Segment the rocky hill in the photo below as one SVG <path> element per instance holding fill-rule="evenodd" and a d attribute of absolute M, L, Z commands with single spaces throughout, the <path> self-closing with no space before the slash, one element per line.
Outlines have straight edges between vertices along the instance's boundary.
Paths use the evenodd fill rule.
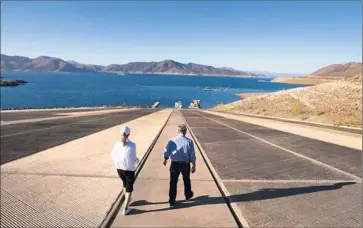
<path fill-rule="evenodd" d="M 227 68 L 217 68 L 210 66 L 192 63 L 184 64 L 171 60 L 167 60 L 159 62 L 132 62 L 125 64 L 112 64 L 107 66 L 87 64 L 82 64 L 75 61 L 67 61 L 57 58 L 45 56 L 41 56 L 33 59 L 19 56 L 9 56 L 1 54 L 1 71 L 38 72 L 99 72 L 122 73 L 162 74 L 170 74 L 193 75 L 227 76 L 238 76 L 259 77 L 263 77 L 264 75 L 255 73 Z"/>
<path fill-rule="evenodd" d="M 26 57 L 18 56 L 13 56 L 1 55 L 1 71 L 14 71 L 20 68 L 29 63 L 33 60 L 31 59 Z"/>
<path fill-rule="evenodd" d="M 51 57 L 45 56 L 41 56 L 33 59 L 25 57 L 17 56 L 13 56 L 1 55 L 1 71 L 7 72 L 11 71 L 26 72 L 94 72 L 94 70 L 86 68 L 82 66 L 78 66 L 58 58 Z"/>
<path fill-rule="evenodd" d="M 310 74 L 303 77 L 281 78 L 277 78 L 273 80 L 275 82 L 295 84 L 315 85 L 330 82 L 337 80 L 357 81 L 358 82 L 362 80 L 362 63 L 352 62 L 342 64 L 335 64 L 324 67 Z"/>
<path fill-rule="evenodd" d="M 81 69 L 85 72 L 101 72 L 104 67 L 105 66 L 100 65 L 86 64 L 82 64 L 75 61 L 66 61 L 69 63 L 73 65 L 79 69 Z"/>
<path fill-rule="evenodd" d="M 322 78 L 326 77 L 336 79 L 340 79 L 348 77 L 352 77 L 361 76 L 362 74 L 362 63 L 352 62 L 348 62 L 350 63 L 340 64 L 335 64 L 324 67 L 308 75 L 308 77 L 317 77 Z"/>
<path fill-rule="evenodd" d="M 175 74 L 198 75 L 213 75 L 236 76 L 264 76 L 244 71 L 240 71 L 223 68 L 217 68 L 210 66 L 192 63 L 185 64 L 181 63 L 171 60 L 166 60 L 159 62 L 132 62 L 127 64 L 121 65 L 115 64 L 107 66 L 102 70 L 105 72 L 113 72 L 132 73 L 155 74 L 161 73 L 164 74 Z"/>
<path fill-rule="evenodd" d="M 79 67 L 75 65 L 58 58 L 56 58 L 45 56 L 42 56 L 35 58 L 30 62 L 18 69 L 18 71 L 24 71 L 45 72 L 92 72 L 92 71 L 88 69 L 83 67 Z"/>

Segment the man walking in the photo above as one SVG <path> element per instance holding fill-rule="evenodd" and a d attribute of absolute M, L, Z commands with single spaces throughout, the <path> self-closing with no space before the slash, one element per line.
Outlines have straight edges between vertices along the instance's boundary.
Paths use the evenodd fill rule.
<path fill-rule="evenodd" d="M 123 211 L 123 215 L 127 214 L 132 210 L 128 207 L 131 200 L 131 195 L 133 191 L 133 187 L 135 178 L 135 173 L 136 167 L 139 162 L 139 160 L 136 155 L 136 147 L 135 143 L 131 142 L 128 138 L 130 134 L 130 129 L 127 127 L 122 127 L 120 131 L 121 135 L 121 140 L 118 140 L 115 144 L 111 154 L 112 159 L 116 167 L 118 174 L 121 179 L 123 183 L 123 189 L 125 193 L 125 202 Z"/>
<path fill-rule="evenodd" d="M 179 135 L 169 141 L 166 147 L 164 154 L 164 159 L 163 163 L 165 167 L 166 166 L 168 159 L 171 158 L 170 175 L 169 201 L 169 207 L 173 207 L 175 204 L 177 193 L 177 184 L 180 173 L 182 173 L 184 184 L 184 193 L 186 200 L 190 200 L 194 195 L 191 189 L 190 172 L 193 173 L 196 171 L 196 160 L 193 141 L 186 137 L 187 130 L 186 125 L 182 124 L 178 126 L 178 131 Z M 190 163 L 192 163 L 192 167 L 190 167 Z"/>

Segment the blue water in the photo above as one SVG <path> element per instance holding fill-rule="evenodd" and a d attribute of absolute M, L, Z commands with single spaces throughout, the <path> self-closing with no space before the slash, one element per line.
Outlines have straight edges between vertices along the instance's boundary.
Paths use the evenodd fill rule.
<path fill-rule="evenodd" d="M 266 82 L 258 82 L 262 79 L 248 78 L 216 77 L 190 76 L 152 75 L 125 75 L 94 73 L 36 73 L 10 72 L 6 73 L 2 72 L 1 76 L 5 79 L 21 79 L 27 81 L 27 84 L 15 87 L 1 87 L 1 109 L 16 108 L 35 108 L 58 107 L 85 107 L 109 105 L 136 105 L 138 106 L 149 105 L 156 101 L 160 102 L 160 107 L 172 107 L 176 101 L 182 101 L 185 108 L 194 99 L 200 99 L 202 108 L 209 108 L 219 103 L 227 103 L 239 100 L 235 93 L 267 92 L 298 87 L 298 85 L 294 85 Z M 222 91 L 204 91 L 203 87 L 225 87 L 226 89 Z"/>

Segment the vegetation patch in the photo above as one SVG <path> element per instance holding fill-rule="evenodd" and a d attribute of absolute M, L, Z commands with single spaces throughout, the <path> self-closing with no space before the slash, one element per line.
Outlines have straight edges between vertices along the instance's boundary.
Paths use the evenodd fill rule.
<path fill-rule="evenodd" d="M 293 115 L 298 116 L 299 116 L 305 113 L 304 108 L 302 105 L 297 103 L 298 104 L 294 104 L 292 110 Z"/>

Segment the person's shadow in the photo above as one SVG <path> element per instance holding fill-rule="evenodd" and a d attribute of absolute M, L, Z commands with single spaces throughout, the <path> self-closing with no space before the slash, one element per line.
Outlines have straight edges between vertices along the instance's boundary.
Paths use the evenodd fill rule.
<path fill-rule="evenodd" d="M 339 189 L 346 185 L 356 184 L 356 182 L 344 182 L 342 183 L 338 183 L 331 185 L 309 186 L 307 187 L 285 188 L 268 188 L 260 189 L 257 191 L 249 193 L 234 195 L 231 196 L 231 203 L 245 202 L 250 201 L 256 201 L 270 199 L 292 196 L 295 195 L 312 193 L 322 191 L 329 191 Z M 143 214 L 141 213 L 164 211 L 198 206 L 202 205 L 206 205 L 225 204 L 226 202 L 225 197 L 211 197 L 208 195 L 204 195 L 193 198 L 191 201 L 182 201 L 176 204 L 174 208 L 163 208 L 151 210 L 145 210 L 133 209 L 130 213 L 130 215 Z M 163 204 L 167 205 L 168 201 L 162 202 L 149 202 L 145 200 L 140 200 L 132 203 L 130 206 L 139 206 L 148 205 Z"/>

